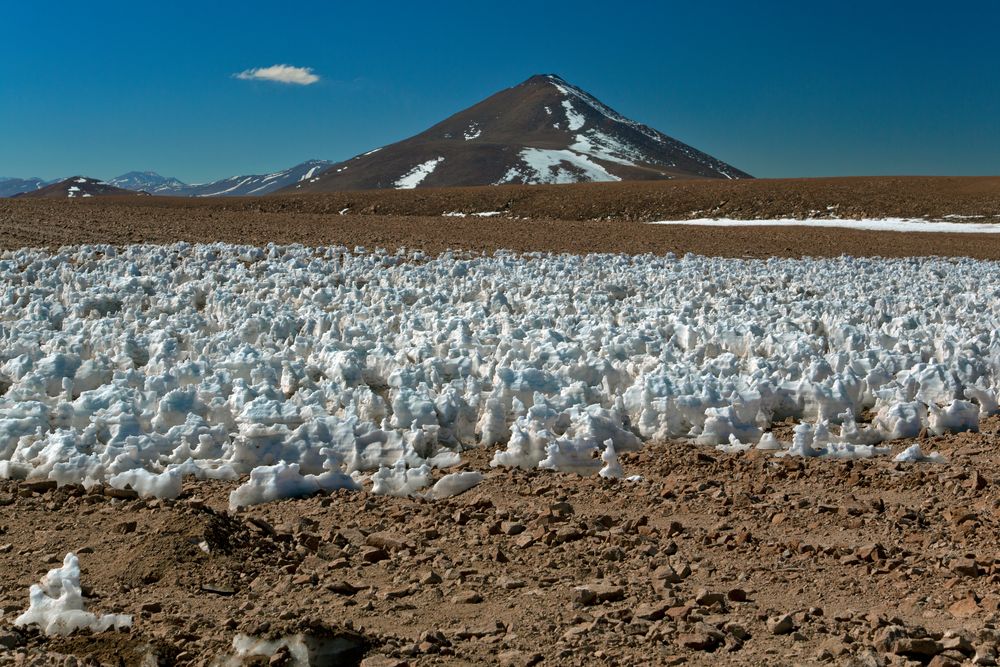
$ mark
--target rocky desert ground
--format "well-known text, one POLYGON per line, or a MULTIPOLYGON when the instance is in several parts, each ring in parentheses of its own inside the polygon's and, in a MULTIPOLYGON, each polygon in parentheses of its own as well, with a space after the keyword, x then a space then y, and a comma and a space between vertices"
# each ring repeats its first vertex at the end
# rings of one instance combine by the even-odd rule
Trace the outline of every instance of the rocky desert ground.
MULTIPOLYGON (((846 462, 723 454, 681 442, 653 444, 622 461, 627 475, 642 475, 642 482, 573 477, 540 471, 492 471, 478 488, 447 501, 378 497, 354 491, 273 503, 234 513, 227 510, 228 484, 191 484, 176 501, 143 501, 109 489, 4 483, 0 563, 5 574, 0 599, 6 620, 25 609, 27 587, 72 549, 79 553, 90 608, 134 615, 132 631, 56 638, 8 627, 0 634, 5 664, 79 664, 223 664, 237 634, 278 639, 303 634, 319 644, 340 639, 350 655, 323 664, 412 665, 457 664, 650 664, 804 664, 911 665, 994 664, 1000 642, 1000 563, 996 450, 1000 421, 991 420, 980 434, 924 439, 924 445, 947 456, 947 466, 880 461, 846 462)), ((486 457, 472 454, 464 465, 488 471, 486 457)), ((282 664, 281 652, 258 663, 282 664)))

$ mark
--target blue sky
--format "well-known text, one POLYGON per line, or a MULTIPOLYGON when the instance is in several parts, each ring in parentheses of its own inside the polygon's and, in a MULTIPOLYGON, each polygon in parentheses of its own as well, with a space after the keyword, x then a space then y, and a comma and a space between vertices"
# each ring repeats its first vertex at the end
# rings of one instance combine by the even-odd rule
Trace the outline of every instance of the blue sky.
POLYGON ((130 170, 152 170, 190 182, 278 170, 312 157, 338 160, 411 135, 502 88, 514 85, 536 73, 557 73, 623 113, 760 177, 872 174, 1000 174, 1000 51, 995 47, 1000 21, 1000 3, 899 1, 779 2, 509 2, 505 3, 433 2, 127 2, 73 3, 56 0, 42 4, 22 2, 5 5, 0 43, 0 175, 53 177, 80 174, 109 178, 130 170), (279 63, 311 68, 321 79, 309 86, 236 79, 236 73, 279 63))

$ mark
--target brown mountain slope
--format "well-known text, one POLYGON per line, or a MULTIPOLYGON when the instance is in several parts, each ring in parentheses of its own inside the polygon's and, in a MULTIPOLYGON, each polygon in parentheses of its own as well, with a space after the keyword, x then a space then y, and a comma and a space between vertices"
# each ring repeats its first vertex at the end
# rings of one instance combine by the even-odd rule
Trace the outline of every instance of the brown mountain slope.
POLYGON ((746 173, 651 128, 623 117, 589 94, 554 75, 537 75, 518 85, 502 91, 415 136, 337 164, 319 176, 290 186, 283 192, 318 192, 392 188, 396 189, 507 184, 547 184, 602 181, 707 178, 735 179, 751 177, 746 173))

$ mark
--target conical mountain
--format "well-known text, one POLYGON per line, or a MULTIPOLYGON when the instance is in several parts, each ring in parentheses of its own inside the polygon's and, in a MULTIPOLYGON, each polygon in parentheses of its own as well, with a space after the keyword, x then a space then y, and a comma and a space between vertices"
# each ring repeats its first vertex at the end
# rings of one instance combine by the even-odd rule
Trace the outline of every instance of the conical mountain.
POLYGON ((331 166, 322 174, 286 188, 284 192, 316 192, 361 189, 466 186, 515 183, 530 184, 692 178, 750 178, 747 173, 649 127, 626 118, 586 92, 555 75, 536 75, 444 120, 419 135, 331 166))

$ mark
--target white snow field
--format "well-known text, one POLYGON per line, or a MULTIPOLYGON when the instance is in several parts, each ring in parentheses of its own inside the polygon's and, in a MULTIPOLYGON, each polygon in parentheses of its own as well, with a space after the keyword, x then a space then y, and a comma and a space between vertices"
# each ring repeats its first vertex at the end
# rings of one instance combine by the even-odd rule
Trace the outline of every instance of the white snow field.
MULTIPOLYGON (((683 225, 717 227, 774 227, 803 226, 823 228, 834 228, 909 233, 914 232, 996 234, 1000 232, 1000 224, 993 222, 987 223, 930 221, 922 219, 889 218, 879 219, 856 219, 834 218, 802 219, 758 219, 744 220, 704 218, 700 219, 655 221, 648 224, 663 225, 683 225)), ((951 218, 960 218, 963 216, 945 216, 951 218)))
MULTIPOLYGON (((54 251, 24 249, 0 253, 0 477, 131 488, 144 497, 176 498, 185 478, 243 480, 230 499, 235 507, 323 490, 369 488, 376 493, 444 498, 477 485, 482 477, 469 471, 444 477, 431 488, 433 469, 457 465, 464 447, 495 448, 492 464, 621 477, 617 454, 638 449, 651 439, 690 438, 707 447, 738 453, 754 446, 784 456, 867 457, 888 454, 887 439, 977 429, 980 417, 996 412, 1000 360, 1000 264, 961 258, 750 260, 665 256, 508 254, 467 256, 300 247, 179 244, 69 247, 54 251), (767 429, 787 416, 800 420, 792 443, 780 443, 767 429), (870 424, 859 424, 856 417, 871 408, 876 415, 870 424)), ((941 460, 912 450, 902 460, 941 460)))

